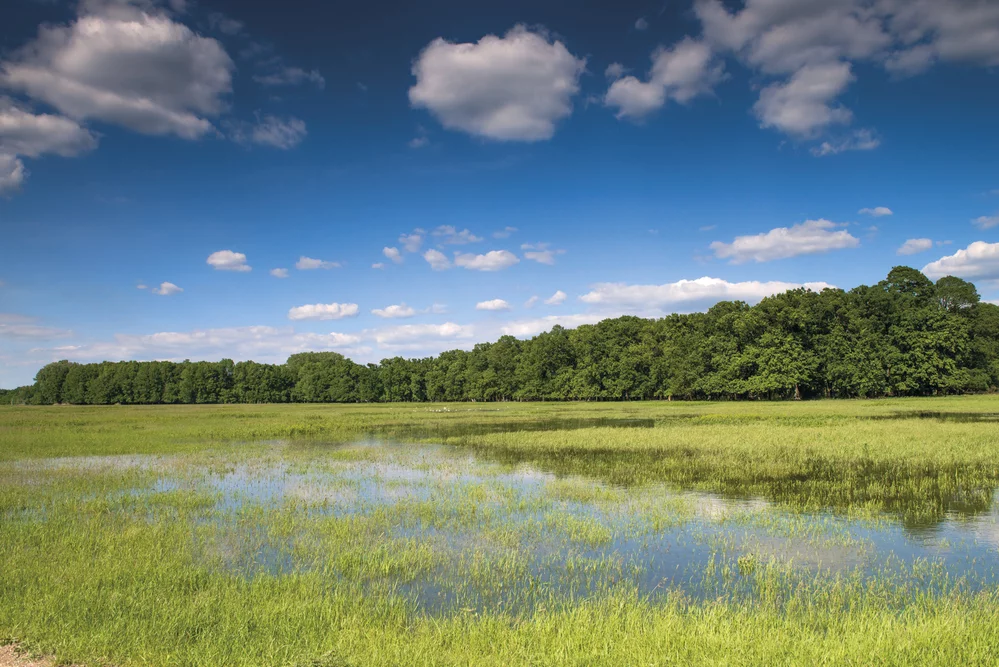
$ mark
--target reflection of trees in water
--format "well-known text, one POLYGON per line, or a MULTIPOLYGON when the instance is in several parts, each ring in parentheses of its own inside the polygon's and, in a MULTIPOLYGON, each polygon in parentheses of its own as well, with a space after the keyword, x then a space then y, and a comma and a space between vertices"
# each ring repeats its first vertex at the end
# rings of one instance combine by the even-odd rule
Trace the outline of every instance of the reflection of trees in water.
POLYGON ((906 528, 916 532, 932 530, 949 515, 972 517, 987 513, 991 510, 999 480, 999 471, 994 466, 961 464, 943 465, 930 463, 880 462, 867 459, 840 462, 815 456, 777 466, 771 462, 736 459, 720 464, 692 448, 667 448, 651 453, 633 453, 567 449, 556 452, 529 452, 478 446, 475 451, 480 456, 508 464, 528 464, 560 476, 573 475, 587 477, 613 485, 632 486, 653 483, 668 483, 686 490, 694 489, 713 492, 737 499, 758 496, 795 510, 831 510, 837 512, 860 508, 873 509, 897 516, 906 528))

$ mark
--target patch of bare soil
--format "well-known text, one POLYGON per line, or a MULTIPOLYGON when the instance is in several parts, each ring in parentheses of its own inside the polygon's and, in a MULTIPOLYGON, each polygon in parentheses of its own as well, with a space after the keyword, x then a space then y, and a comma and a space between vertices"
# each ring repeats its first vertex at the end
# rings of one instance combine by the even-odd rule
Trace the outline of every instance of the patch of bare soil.
MULTIPOLYGON (((7 645, 5 646, 0 646, 0 667, 55 667, 56 663, 52 660, 47 658, 33 658, 29 655, 20 651, 16 645, 7 645)), ((77 665, 68 667, 82 667, 77 665)))

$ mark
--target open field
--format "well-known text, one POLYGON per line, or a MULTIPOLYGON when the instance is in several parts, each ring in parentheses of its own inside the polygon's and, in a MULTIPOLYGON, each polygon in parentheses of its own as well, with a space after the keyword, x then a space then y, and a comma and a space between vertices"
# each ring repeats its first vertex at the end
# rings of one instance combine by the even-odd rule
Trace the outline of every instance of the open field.
POLYGON ((697 664, 992 664, 999 648, 999 396, 789 403, 544 403, 0 408, 0 640, 67 661, 90 665, 697 664))

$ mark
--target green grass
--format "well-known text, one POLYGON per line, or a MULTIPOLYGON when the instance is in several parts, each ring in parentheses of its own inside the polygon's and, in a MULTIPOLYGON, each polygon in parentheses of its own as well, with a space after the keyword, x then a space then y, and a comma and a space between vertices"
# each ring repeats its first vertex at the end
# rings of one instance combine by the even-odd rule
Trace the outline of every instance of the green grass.
POLYGON ((273 665, 992 664, 999 651, 999 593, 927 561, 878 560, 872 569, 806 567, 778 554, 787 544, 818 554, 849 552, 869 559, 872 547, 845 527, 857 521, 875 530, 932 526, 951 514, 989 511, 999 479, 999 423, 915 417, 915 413, 997 413, 999 397, 787 403, 471 404, 346 406, 0 407, 0 639, 87 665, 273 665), (712 556, 691 566, 690 586, 648 589, 649 563, 612 550, 620 539, 650 543, 666 532, 712 556), (349 445, 368 436, 459 445, 431 459, 409 458, 408 450, 349 445), (587 419, 654 419, 655 426, 583 428, 587 419), (772 503, 708 507, 701 491, 772 503), (508 481, 526 466, 545 475, 524 487, 508 481), (501 432, 503 425, 547 423, 549 430, 501 432), (224 480, 247 481, 234 490, 224 480), (377 487, 381 500, 364 495, 377 487))

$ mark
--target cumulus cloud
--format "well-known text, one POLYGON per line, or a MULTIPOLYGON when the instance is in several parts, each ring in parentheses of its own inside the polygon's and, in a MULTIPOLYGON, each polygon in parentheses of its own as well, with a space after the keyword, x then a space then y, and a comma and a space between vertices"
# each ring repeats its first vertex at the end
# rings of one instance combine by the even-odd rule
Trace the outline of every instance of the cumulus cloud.
POLYGON ((613 81, 622 78, 628 70, 620 63, 616 62, 611 64, 606 68, 604 73, 606 78, 613 81))
POLYGON ((384 256, 393 262, 399 264, 403 263, 404 259, 400 251, 395 247, 384 247, 382 252, 384 256))
MULTIPOLYGON (((787 82, 766 87, 755 109, 763 124, 797 136, 813 138, 828 126, 849 123, 853 114, 833 102, 852 79, 851 64, 871 62, 882 65, 891 73, 899 75, 919 73, 939 60, 991 67, 999 62, 999 5, 981 0, 746 0, 730 12, 724 0, 695 0, 694 9, 703 26, 704 40, 716 51, 733 53, 749 67, 769 76, 791 76, 787 82)), ((817 155, 829 155, 848 150, 871 150, 879 141, 869 132, 821 144, 812 151, 817 155)))
POLYGON ((328 304, 317 304, 305 305, 291 308, 288 313, 288 318, 292 320, 337 320, 349 317, 353 317, 357 315, 359 311, 358 305, 353 303, 332 303, 328 304))
POLYGON ((973 220, 973 224, 980 229, 990 229, 999 225, 999 214, 994 216, 981 216, 973 220))
POLYGON ((158 288, 153 288, 152 292, 159 295, 168 296, 183 292, 184 290, 178 286, 170 282, 162 282, 158 288))
POLYGON ((210 119, 226 109, 234 64, 217 40, 200 36, 154 7, 114 2, 87 2, 80 5, 80 15, 67 25, 42 25, 37 38, 0 65, 0 84, 48 104, 74 120, 95 119, 152 135, 173 134, 190 140, 200 137, 212 131, 210 119))
POLYGON ((529 260, 535 261, 542 264, 551 265, 555 265, 555 256, 565 254, 566 251, 562 249, 550 249, 548 243, 539 243, 535 244, 522 244, 521 249, 525 251, 524 257, 529 260))
POLYGON ((48 114, 35 114, 8 98, 0 96, 0 153, 30 157, 37 157, 44 154, 55 154, 65 157, 72 157, 96 148, 97 141, 93 134, 69 118, 48 114))
POLYGON ((952 275, 969 280, 999 280, 999 243, 989 243, 981 241, 977 241, 949 256, 944 257, 923 267, 922 272, 929 277, 935 279, 948 275, 952 275))
POLYGON ((754 303, 768 296, 803 287, 815 291, 833 287, 825 282, 812 282, 801 284, 776 281, 763 282, 757 281, 733 282, 711 277, 704 277, 694 280, 685 280, 659 285, 635 285, 623 283, 599 283, 592 286, 592 290, 579 298, 582 302, 604 308, 645 309, 664 309, 693 304, 701 305, 726 300, 739 300, 754 303))
POLYGON ((429 110, 445 127, 496 140, 539 141, 552 137, 557 123, 572 113, 572 98, 579 92, 579 78, 585 67, 585 60, 574 57, 560 41, 551 41, 549 35, 517 25, 503 37, 488 34, 476 43, 452 43, 440 38, 433 41, 421 53, 411 69, 417 83, 408 91, 412 106, 429 110))
POLYGON ((506 250, 494 250, 483 254, 473 254, 469 253, 465 254, 456 253, 454 262, 456 266, 471 270, 486 271, 496 271, 504 269, 516 264, 520 261, 514 254, 506 250))
POLYGON ((637 120, 664 106, 667 100, 685 103, 700 95, 710 94, 716 84, 724 78, 724 67, 715 60, 710 46, 702 41, 687 37, 668 49, 660 48, 652 54, 653 64, 646 82, 631 75, 613 81, 604 98, 605 105, 618 108, 617 117, 637 120))
POLYGON ((55 154, 65 157, 71 157, 96 148, 97 142, 95 136, 74 121, 62 116, 47 114, 34 114, 25 107, 6 97, 0 96, 0 195, 8 195, 19 190, 29 174, 20 157, 38 157, 44 154, 55 154))
POLYGON ((422 245, 424 237, 424 231, 419 229, 410 234, 402 234, 399 238, 399 242, 407 252, 415 253, 419 251, 422 245))
POLYGON ((930 249, 935 245, 931 239, 923 238, 918 238, 916 239, 910 239, 906 240, 896 253, 898 255, 911 255, 920 253, 930 249))
POLYGON ((511 309, 510 303, 502 299, 493 299, 486 301, 480 302, 475 305, 476 310, 487 311, 507 311, 511 309))
POLYGON ((244 272, 250 271, 251 267, 246 264, 247 258, 245 254, 236 252, 229 250, 222 250, 212 253, 205 262, 217 270, 244 272))
POLYGON ((529 309, 534 307, 540 299, 536 294, 527 300, 524 304, 525 308, 529 309))
POLYGON ((472 243, 481 242, 483 239, 470 232, 467 228, 459 231, 453 226, 449 225, 442 225, 433 230, 432 235, 438 238, 441 244, 449 245, 462 245, 472 243))
POLYGON ((858 213, 864 215, 869 215, 875 217, 893 216, 893 212, 890 208, 881 206, 871 208, 861 208, 858 213))
POLYGON ((287 268, 276 268, 269 271, 270 275, 274 277, 283 279, 289 277, 289 272, 287 268))
POLYGON ((296 269, 301 270, 316 270, 320 269, 327 270, 340 267, 341 266, 339 262, 322 260, 305 256, 301 256, 295 265, 296 269))
POLYGON ((433 270, 438 271, 446 270, 451 268, 451 264, 446 255, 439 251, 434 249, 429 249, 423 255, 424 259, 428 262, 433 270))
POLYGON ((409 318, 416 315, 416 310, 402 302, 402 304, 390 305, 380 309, 374 309, 370 312, 379 317, 388 319, 403 318, 409 318))
POLYGON ((789 134, 809 139, 832 124, 849 124, 852 119, 852 112, 842 106, 833 106, 832 101, 841 94, 854 79, 849 63, 833 63, 806 66, 797 71, 787 82, 773 84, 763 89, 758 100, 754 106, 754 110, 762 126, 775 128, 789 134))
POLYGON ((839 224, 823 219, 819 219, 797 224, 789 228, 783 227, 774 229, 762 234, 738 237, 731 243, 715 242, 710 245, 717 258, 728 259, 735 265, 749 261, 764 262, 810 254, 824 253, 833 250, 857 247, 860 242, 839 224))
POLYGON ((556 306, 560 305, 565 302, 567 298, 567 294, 559 289, 549 298, 545 300, 544 304, 556 306))

